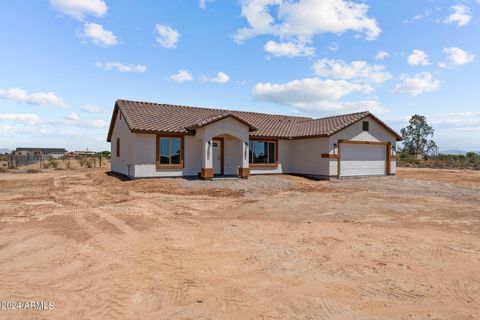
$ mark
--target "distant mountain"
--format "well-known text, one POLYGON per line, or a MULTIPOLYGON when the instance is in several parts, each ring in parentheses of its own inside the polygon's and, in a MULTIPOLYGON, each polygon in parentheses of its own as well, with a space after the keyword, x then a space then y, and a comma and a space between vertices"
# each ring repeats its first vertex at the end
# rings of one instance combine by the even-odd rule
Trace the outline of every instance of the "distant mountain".
POLYGON ((9 153, 12 151, 6 148, 0 148, 0 154, 9 153))
POLYGON ((469 151, 460 150, 456 150, 455 149, 451 150, 443 150, 439 151, 439 154, 456 155, 467 155, 465 154, 469 151))

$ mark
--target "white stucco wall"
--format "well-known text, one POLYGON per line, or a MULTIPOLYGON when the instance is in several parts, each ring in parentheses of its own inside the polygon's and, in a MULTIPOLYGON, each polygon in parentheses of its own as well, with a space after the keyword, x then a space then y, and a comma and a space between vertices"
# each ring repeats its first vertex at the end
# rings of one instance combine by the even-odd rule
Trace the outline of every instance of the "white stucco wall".
MULTIPOLYGON (((241 145, 241 153, 237 153, 241 160, 241 167, 248 167, 248 157, 240 156, 245 154, 247 146, 244 143, 249 141, 249 127, 245 124, 231 117, 228 117, 212 123, 204 127, 196 129, 196 133, 195 138, 200 140, 202 144, 202 154, 201 163, 203 168, 212 168, 213 165, 212 160, 212 149, 208 144, 214 137, 218 137, 228 135, 229 137, 237 139, 241 145)), ((233 172, 232 166, 236 165, 230 160, 229 172, 233 172)), ((231 148, 233 144, 229 144, 229 148, 231 148)), ((225 163, 225 170, 226 168, 226 161, 225 163)))
MULTIPOLYGON (((333 145, 338 144, 338 140, 372 141, 390 142, 396 151, 396 137, 391 132, 387 130, 375 120, 370 117, 368 117, 335 134, 329 138, 329 153, 332 154, 337 152, 333 145), (369 121, 369 131, 363 131, 363 121, 369 121)), ((330 159, 329 172, 331 176, 337 175, 338 168, 336 159, 330 159)), ((391 159, 391 174, 395 174, 396 170, 396 160, 391 159)), ((391 155, 396 155, 396 152, 389 151, 391 155)))
MULTIPOLYGON (((178 169, 156 169, 156 134, 131 133, 123 117, 119 118, 119 113, 113 130, 111 146, 112 158, 112 171, 138 178, 151 177, 197 176, 202 167, 212 168, 212 148, 207 145, 214 137, 224 137, 224 173, 228 175, 237 175, 239 167, 248 167, 248 147, 244 143, 249 141, 249 135, 248 126, 233 118, 226 118, 198 129, 195 136, 184 136, 184 168, 178 169), (116 140, 119 136, 121 141, 120 157, 116 157, 116 140), (128 164, 132 164, 129 173, 128 164)), ((333 145, 340 140, 381 141, 388 141, 396 148, 396 137, 370 117, 365 120, 370 122, 368 133, 362 130, 362 120, 328 138, 291 139, 278 139, 278 166, 274 168, 251 168, 251 174, 269 174, 286 173, 307 174, 323 176, 337 176, 337 159, 322 158, 322 154, 327 153, 333 154, 337 152, 333 145)), ((396 160, 391 160, 391 173, 394 174, 396 170, 396 160)))
POLYGON ((307 139, 297 139, 292 141, 292 146, 291 150, 292 154, 292 173, 301 174, 307 174, 323 176, 327 176, 329 173, 329 159, 322 158, 322 153, 328 153, 328 138, 309 138, 307 139))
POLYGON ((135 133, 134 135, 135 147, 135 178, 152 177, 167 177, 190 176, 197 176, 201 169, 201 162, 202 146, 201 141, 192 136, 184 136, 184 168, 176 169, 156 169, 156 134, 149 134, 135 133))
POLYGON ((242 166, 242 141, 234 137, 227 135, 221 135, 224 139, 224 175, 238 175, 238 168, 242 166))
POLYGON ((111 170, 114 172, 120 173, 124 175, 133 177, 135 173, 134 163, 135 147, 134 135, 130 131, 126 123, 124 118, 119 111, 116 119, 111 138, 111 170), (120 138, 120 157, 117 157, 117 138, 120 138), (130 164, 130 172, 128 170, 130 164))
POLYGON ((270 167, 262 168, 261 167, 253 168, 251 166, 250 173, 253 174, 271 174, 290 173, 292 169, 291 161, 292 157, 291 146, 292 148, 292 140, 279 139, 277 143, 278 143, 278 166, 274 167, 275 168, 270 167))

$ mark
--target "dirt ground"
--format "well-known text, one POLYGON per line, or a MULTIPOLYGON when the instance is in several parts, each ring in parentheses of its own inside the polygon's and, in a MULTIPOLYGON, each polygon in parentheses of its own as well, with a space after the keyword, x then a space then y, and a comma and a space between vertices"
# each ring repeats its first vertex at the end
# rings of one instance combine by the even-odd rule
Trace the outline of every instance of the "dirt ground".
POLYGON ((480 172, 424 169, 400 169, 396 177, 363 178, 328 181, 313 181, 293 176, 255 176, 245 180, 204 181, 180 179, 159 179, 123 181, 99 168, 0 175, 0 301, 41 301, 54 303, 54 310, 0 310, 0 319, 343 319, 480 319, 480 172))

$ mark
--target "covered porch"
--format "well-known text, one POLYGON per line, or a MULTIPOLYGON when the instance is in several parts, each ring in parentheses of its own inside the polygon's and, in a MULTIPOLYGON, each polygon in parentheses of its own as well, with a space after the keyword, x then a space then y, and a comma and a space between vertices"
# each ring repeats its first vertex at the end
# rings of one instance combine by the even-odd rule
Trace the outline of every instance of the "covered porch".
POLYGON ((195 129, 195 139, 201 140, 202 150, 202 163, 200 175, 202 179, 210 179, 216 176, 238 176, 242 178, 246 178, 250 175, 249 162, 249 132, 256 130, 253 126, 232 114, 225 114, 202 121, 190 129, 195 129))

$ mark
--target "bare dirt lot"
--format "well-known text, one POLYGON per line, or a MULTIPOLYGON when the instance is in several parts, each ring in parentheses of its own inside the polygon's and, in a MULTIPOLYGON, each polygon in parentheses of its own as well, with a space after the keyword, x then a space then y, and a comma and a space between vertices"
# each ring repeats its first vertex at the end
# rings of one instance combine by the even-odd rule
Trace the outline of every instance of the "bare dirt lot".
POLYGON ((0 301, 52 301, 54 310, 0 310, 1 319, 304 319, 480 319, 480 172, 418 169, 400 169, 396 177, 365 178, 334 181, 315 181, 289 176, 255 176, 245 180, 202 181, 178 179, 123 181, 98 169, 0 175, 0 301))

